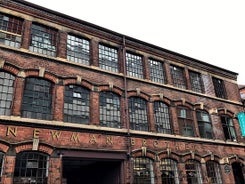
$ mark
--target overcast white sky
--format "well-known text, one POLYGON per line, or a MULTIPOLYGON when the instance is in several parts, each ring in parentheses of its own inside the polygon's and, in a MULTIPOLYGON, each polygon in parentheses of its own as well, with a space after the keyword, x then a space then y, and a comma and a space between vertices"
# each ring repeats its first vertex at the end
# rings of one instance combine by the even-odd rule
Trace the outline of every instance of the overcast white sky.
POLYGON ((234 72, 239 73, 238 78, 238 84, 245 84, 245 5, 245 0, 121 0, 52 0, 28 0, 28 1, 76 18, 86 21, 111 30, 175 52, 206 62, 234 72))

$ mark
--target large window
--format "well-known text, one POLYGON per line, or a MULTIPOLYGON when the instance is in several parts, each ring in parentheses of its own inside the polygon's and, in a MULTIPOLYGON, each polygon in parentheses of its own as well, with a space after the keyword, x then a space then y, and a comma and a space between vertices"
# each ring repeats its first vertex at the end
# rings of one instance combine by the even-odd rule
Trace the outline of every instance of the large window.
POLYGON ((203 93, 204 89, 202 80, 201 75, 201 74, 196 72, 190 71, 189 72, 190 78, 191 88, 192 90, 199 93, 203 93))
POLYGON ((0 13, 0 43, 6 45, 13 47, 19 48, 21 43, 22 35, 23 24, 23 20, 17 17, 0 13))
POLYGON ((51 56, 56 56, 57 38, 57 30, 51 28, 43 25, 34 24, 33 22, 31 32, 31 43, 29 49, 29 50, 34 52, 51 56))
POLYGON ((170 116, 169 107, 164 103, 159 101, 155 101, 157 102, 154 102, 154 111, 155 127, 157 132, 160 133, 165 133, 170 134, 172 133, 170 120, 170 116))
POLYGON ((147 104, 145 100, 141 98, 137 97, 130 97, 129 100, 129 106, 130 124, 130 128, 134 130, 146 131, 150 130, 149 129, 147 114, 147 104))
POLYGON ((200 163, 198 161, 194 160, 188 160, 185 165, 186 175, 187 183, 190 184, 202 184, 202 179, 200 163))
POLYGON ((226 97, 226 92, 223 80, 216 78, 212 77, 214 78, 212 78, 215 92, 216 97, 223 98, 225 99, 226 97))
POLYGON ((25 86, 24 89, 24 93, 22 101, 22 116, 27 118, 42 119, 51 120, 52 118, 52 100, 53 84, 48 81, 38 78, 26 78, 25 86))
POLYGON ((133 173, 134 176, 133 180, 133 184, 154 184, 154 178, 153 165, 153 161, 150 159, 146 157, 136 157, 138 158, 134 158, 134 162, 133 173))
POLYGON ((142 57, 138 55, 135 55, 130 53, 126 53, 126 61, 127 71, 127 75, 132 77, 141 78, 141 80, 144 76, 143 72, 143 68, 142 57))
POLYGON ((183 68, 171 65, 170 67, 172 80, 174 86, 179 88, 186 89, 186 81, 184 73, 184 69, 183 68))
POLYGON ((197 110, 196 112, 198 124, 199 129, 200 137, 205 138, 213 139, 211 138, 213 138, 212 127, 210 120, 209 114, 205 111, 197 110))
POLYGON ((47 184, 48 170, 48 156, 42 153, 34 152, 22 152, 17 154, 14 175, 14 183, 17 184, 27 184, 31 183, 40 184, 47 184))
POLYGON ((90 95, 89 94, 89 90, 80 86, 74 85, 68 85, 66 86, 65 86, 64 105, 64 121, 67 122, 79 123, 84 124, 88 124, 89 122, 89 115, 90 111, 89 104, 90 95))
POLYGON ((11 113, 11 107, 13 98, 14 88, 14 83, 15 77, 12 75, 8 73, 0 71, 0 115, 10 115, 11 113))
POLYGON ((214 161, 207 161, 206 163, 207 175, 208 179, 208 183, 215 184, 221 184, 223 183, 221 179, 221 177, 220 168, 218 163, 214 161))
POLYGON ((67 59, 70 61, 72 61, 83 64, 88 65, 90 64, 90 45, 88 40, 77 36, 72 35, 68 35, 67 38, 67 59))
POLYGON ((100 125, 103 126, 116 128, 120 128, 121 127, 120 104, 120 100, 119 96, 111 92, 108 92, 104 91, 100 93, 100 125))
POLYGON ((99 67, 106 70, 114 72, 118 72, 118 53, 117 49, 100 44, 99 45, 99 67))
POLYGON ((194 135, 194 129, 193 118, 192 111, 188 108, 179 106, 177 109, 178 115, 178 119, 179 127, 181 135, 185 136, 189 136, 193 137, 194 135))
POLYGON ((234 141, 238 140, 236 138, 235 128, 233 124, 232 118, 226 115, 222 115, 221 117, 221 121, 224 133, 225 139, 228 140, 234 141))
POLYGON ((162 62, 151 59, 149 59, 148 63, 149 61, 150 74, 151 80, 158 83, 165 83, 165 72, 163 67, 163 63, 162 62))
POLYGON ((161 176, 162 180, 162 184, 179 184, 179 179, 177 166, 177 162, 171 159, 167 158, 163 159, 162 159, 160 163, 161 176))

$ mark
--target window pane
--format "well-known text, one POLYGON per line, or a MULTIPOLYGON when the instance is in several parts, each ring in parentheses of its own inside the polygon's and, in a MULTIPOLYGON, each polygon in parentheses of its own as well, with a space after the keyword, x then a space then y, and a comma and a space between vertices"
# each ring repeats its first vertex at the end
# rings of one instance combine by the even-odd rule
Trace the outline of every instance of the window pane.
POLYGON ((10 115, 11 113, 11 107, 13 98, 14 86, 13 87, 14 83, 15 77, 9 73, 3 72, 0 71, 0 115, 10 115))
POLYGON ((120 101, 119 97, 115 94, 111 92, 101 92, 100 95, 100 125, 103 126, 115 128, 121 128, 121 124, 120 107, 120 101))
POLYGON ((117 50, 111 47, 106 47, 108 46, 102 45, 100 43, 99 48, 99 66, 100 68, 114 72, 118 72, 118 54, 117 50))
POLYGON ((48 161, 48 157, 44 154, 36 152, 20 152, 22 153, 18 153, 16 157, 16 161, 14 173, 14 183, 32 183, 43 184, 47 184, 47 179, 48 161))
POLYGON ((165 104, 162 102, 154 102, 154 115, 156 131, 160 133, 164 133, 171 134, 172 132, 170 120, 169 107, 165 104))
POLYGON ((225 139, 228 140, 234 141, 238 140, 236 138, 236 134, 232 119, 233 118, 231 118, 228 116, 222 115, 221 117, 221 121, 224 133, 225 139))
POLYGON ((188 160, 185 165, 186 175, 188 184, 202 184, 202 178, 201 174, 200 163, 194 160, 188 160))
POLYGON ((90 45, 88 40, 75 36, 71 35, 68 35, 67 40, 67 59, 70 61, 72 61, 83 64, 88 65, 90 64, 90 45))
POLYGON ((145 100, 141 98, 137 97, 130 97, 129 100, 129 105, 130 123, 130 128, 134 130, 147 131, 149 130, 148 120, 147 113, 147 104, 145 100))
POLYGON ((164 184, 179 184, 179 179, 177 166, 177 162, 171 159, 166 158, 166 159, 161 160, 160 166, 162 182, 164 184))
POLYGON ((190 71, 189 74, 190 75, 191 89, 196 92, 203 93, 203 82, 202 84, 201 74, 199 73, 190 71))
POLYGON ((180 129, 180 131, 181 135, 185 136, 189 136, 194 137, 195 133, 194 135, 194 128, 192 112, 191 110, 185 107, 179 107, 177 108, 178 116, 178 121, 180 129))
POLYGON ((224 98, 224 99, 226 98, 226 94, 225 87, 223 81, 224 80, 218 79, 213 77, 213 79, 212 77, 215 93, 215 95, 220 98, 224 98))
POLYGON ((32 24, 31 35, 31 43, 29 49, 30 51, 51 56, 56 56, 57 35, 57 31, 53 29, 42 25, 32 24))
POLYGON ((131 53, 126 53, 126 61, 127 71, 127 75, 132 77, 141 78, 142 80, 143 76, 143 68, 142 57, 137 55, 129 54, 131 53))
POLYGON ((173 83, 174 86, 179 88, 186 89, 186 82, 184 74, 184 70, 183 68, 171 65, 170 67, 171 73, 171 75, 173 83))
POLYGON ((90 111, 89 104, 90 95, 89 94, 89 90, 80 86, 72 85, 68 85, 66 86, 65 86, 64 105, 64 121, 69 122, 85 124, 89 124, 89 115, 90 111))
POLYGON ((24 94, 22 102, 22 117, 32 118, 37 119, 44 119, 51 120, 52 118, 52 98, 53 84, 48 81, 42 79, 36 78, 26 78, 25 86, 24 90, 24 94))
POLYGON ((222 184, 221 175, 220 171, 219 164, 213 161, 207 161, 206 166, 207 170, 208 182, 214 184, 222 184))
POLYGON ((165 83, 165 72, 163 68, 163 63, 161 62, 150 59, 149 60, 149 61, 150 75, 152 81, 160 83, 165 83))
POLYGON ((134 158, 134 168, 133 172, 134 176, 133 184, 154 184, 154 179, 153 164, 152 160, 148 159, 150 158, 142 157, 136 157, 138 158, 134 158))
POLYGON ((210 121, 209 114, 207 112, 203 111, 197 111, 196 114, 197 114, 197 118, 199 130, 200 136, 203 138, 207 138, 212 139, 213 137, 212 130, 212 126, 210 121))
POLYGON ((0 44, 2 44, 13 47, 19 48, 21 43, 22 36, 23 20, 17 17, 0 13, 0 44))

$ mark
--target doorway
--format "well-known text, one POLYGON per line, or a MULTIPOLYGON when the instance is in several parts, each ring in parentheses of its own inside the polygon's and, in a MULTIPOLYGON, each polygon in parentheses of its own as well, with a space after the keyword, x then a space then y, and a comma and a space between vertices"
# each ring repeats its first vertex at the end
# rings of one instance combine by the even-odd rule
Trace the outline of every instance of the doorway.
POLYGON ((235 183, 236 184, 244 184, 245 182, 243 174, 243 171, 242 164, 238 162, 234 162, 233 164, 232 162, 232 167, 235 183))
POLYGON ((107 183, 119 184, 120 182, 120 177, 121 161, 116 160, 102 159, 88 159, 73 157, 74 158, 68 157, 63 157, 63 174, 62 172, 63 178, 63 184, 109 184, 107 183))

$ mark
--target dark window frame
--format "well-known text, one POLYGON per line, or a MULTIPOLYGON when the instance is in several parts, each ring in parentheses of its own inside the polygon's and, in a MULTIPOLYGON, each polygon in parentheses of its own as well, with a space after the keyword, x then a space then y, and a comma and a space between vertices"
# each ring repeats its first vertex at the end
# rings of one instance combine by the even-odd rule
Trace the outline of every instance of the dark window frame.
POLYGON ((22 101, 22 107, 21 109, 22 117, 38 119, 51 120, 52 118, 53 95, 54 85, 53 83, 47 80, 40 78, 33 77, 29 77, 25 79, 25 83, 23 96, 22 101))
POLYGON ((68 34, 67 37, 67 48, 66 53, 68 62, 69 61, 75 62, 77 63, 86 65, 90 65, 90 41, 87 39, 80 36, 74 35, 72 34, 68 34))
POLYGON ((172 134, 172 124, 171 120, 170 109, 168 105, 163 102, 159 101, 155 101, 154 104, 154 118, 156 131, 157 133, 161 133, 172 134))
POLYGON ((119 95, 116 94, 110 91, 104 91, 100 92, 100 104, 99 102, 100 110, 100 125, 102 126, 114 128, 121 128, 121 114, 120 99, 119 95))
POLYGON ((221 184, 223 183, 221 177, 221 170, 219 164, 217 162, 210 160, 206 162, 206 166, 207 172, 208 182, 217 184, 221 184))
POLYGON ((200 162, 196 161, 197 160, 189 159, 191 160, 187 160, 185 164, 186 175, 186 179, 188 184, 202 184, 202 175, 201 166, 200 162))
POLYGON ((213 139, 213 132, 211 119, 209 113, 205 112, 207 111, 201 110, 196 110, 196 115, 198 124, 199 132, 200 137, 209 139, 213 139))
POLYGON ((165 184, 174 184, 179 183, 179 173, 177 165, 177 161, 174 160, 170 158, 163 158, 160 162, 160 170, 162 174, 161 175, 162 183, 165 184))
POLYGON ((144 77, 144 72, 143 61, 143 57, 139 55, 130 53, 131 52, 126 52, 126 63, 127 75, 129 76, 138 78, 143 79, 144 77))
POLYGON ((227 99, 226 89, 225 88, 224 81, 218 78, 212 77, 213 84, 216 97, 220 98, 227 99))
POLYGON ((110 46, 100 43, 99 46, 99 66, 102 70, 103 69, 113 72, 117 72, 118 74, 119 68, 118 51, 118 49, 114 47, 110 46))
POLYGON ((170 65, 170 69, 173 85, 173 86, 183 89, 187 89, 187 84, 185 75, 185 71, 184 68, 178 66, 172 65, 170 65))
POLYGON ((192 90, 199 93, 204 93, 204 87, 201 75, 200 73, 192 71, 189 71, 190 80, 191 86, 191 90, 192 90))
POLYGON ((64 121, 66 122, 84 124, 89 124, 90 116, 90 92, 88 89, 78 85, 77 85, 70 84, 65 86, 64 95, 64 121))
POLYGON ((129 112, 130 124, 130 128, 133 130, 145 131, 149 131, 148 113, 147 102, 145 99, 138 97, 131 97, 128 99, 129 107, 129 112))
POLYGON ((166 82, 166 76, 164 68, 164 63, 160 61, 153 59, 149 58, 151 59, 148 59, 148 65, 150 69, 150 77, 153 82, 155 82, 165 84, 166 82))
POLYGON ((225 140, 228 140, 236 142, 237 140, 237 136, 235 128, 234 123, 231 117, 227 115, 221 115, 220 118, 221 118, 221 122, 223 129, 224 136, 225 140))

